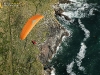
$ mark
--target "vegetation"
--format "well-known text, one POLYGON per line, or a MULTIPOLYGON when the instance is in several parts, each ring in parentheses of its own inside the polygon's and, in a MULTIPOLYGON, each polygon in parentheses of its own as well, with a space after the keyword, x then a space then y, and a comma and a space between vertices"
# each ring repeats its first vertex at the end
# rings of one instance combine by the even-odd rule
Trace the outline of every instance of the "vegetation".
POLYGON ((9 5, 4 5, 3 8, 0 9, 0 75, 43 75, 43 67, 38 58, 39 52, 40 54, 39 48, 39 44, 43 43, 46 39, 48 34, 49 34, 48 27, 46 24, 47 21, 48 23, 48 18, 49 20, 52 16, 52 14, 53 8, 52 10, 51 5, 57 2, 57 0, 3 0, 4 2, 12 4, 11 6, 9 5), (19 39, 20 31, 21 33, 22 28, 28 19, 29 18, 34 15, 36 14, 37 13, 43 14, 45 18, 38 23, 30 33, 24 41, 23 39, 23 41, 19 39), (37 45, 33 45, 31 42, 31 40, 35 40, 37 41, 37 45))

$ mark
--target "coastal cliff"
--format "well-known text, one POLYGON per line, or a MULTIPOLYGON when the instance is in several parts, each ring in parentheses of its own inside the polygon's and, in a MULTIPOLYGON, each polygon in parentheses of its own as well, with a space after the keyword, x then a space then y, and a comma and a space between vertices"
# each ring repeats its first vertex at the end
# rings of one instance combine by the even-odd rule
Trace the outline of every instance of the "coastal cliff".
POLYGON ((55 26, 51 25, 50 26, 49 30, 50 34, 45 42, 41 45, 40 49, 40 53, 39 57, 42 64, 43 64, 44 68, 46 74, 44 75, 50 75, 50 73, 52 69, 49 63, 50 61, 51 60, 52 60, 53 55, 56 53, 57 47, 61 42, 62 41, 62 37, 64 36, 68 36, 69 35, 67 31, 62 27, 61 26, 59 23, 55 22, 53 23, 54 25, 55 26))
POLYGON ((51 71, 50 70, 48 66, 49 64, 49 60, 52 60, 52 56, 56 53, 56 49, 57 47, 61 42, 63 36, 67 36, 69 35, 67 31, 62 27, 56 19, 53 7, 51 6, 58 2, 58 0, 52 0, 54 1, 48 0, 21 0, 23 1, 17 0, 3 0, 5 1, 0 0, 2 4, 2 8, 0 8, 0 45, 0 75, 38 75, 50 74, 51 71), (25 24, 29 18, 38 13, 44 15, 44 17, 33 29, 29 34, 25 40, 20 40, 19 36, 22 29, 25 24), (35 45, 34 45, 30 42, 33 40, 34 40, 38 43, 35 45))
MULTIPOLYGON (((65 30, 64 26, 63 28, 62 26, 56 19, 55 15, 58 16, 60 15, 58 14, 60 14, 64 11, 59 7, 58 8, 57 4, 53 4, 55 5, 51 5, 55 7, 51 8, 55 10, 52 12, 56 12, 52 14, 54 15, 51 16, 55 16, 51 18, 50 16, 50 19, 47 20, 50 22, 47 23, 49 32, 49 36, 48 34, 47 38, 44 43, 40 45, 40 51, 39 58, 42 64, 43 64, 44 70, 44 74, 47 75, 51 75, 51 72, 53 68, 52 67, 50 64, 51 59, 52 61, 53 56, 56 52, 57 48, 62 41, 62 37, 64 36, 68 37, 69 35, 69 33, 65 30), (59 13, 56 13, 57 10, 59 13), (59 12, 60 11, 62 12, 59 12), (51 19, 53 20, 50 20, 51 19)), ((59 2, 64 3, 64 1, 64 0, 63 1, 59 1, 59 2)), ((69 3, 69 1, 65 1, 65 2, 69 3)))

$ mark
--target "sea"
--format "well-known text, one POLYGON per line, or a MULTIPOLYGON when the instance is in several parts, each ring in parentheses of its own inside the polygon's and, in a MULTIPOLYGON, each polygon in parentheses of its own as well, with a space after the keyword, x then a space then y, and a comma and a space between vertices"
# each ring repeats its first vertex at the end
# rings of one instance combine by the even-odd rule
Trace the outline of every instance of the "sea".
POLYGON ((60 24, 68 31, 70 35, 66 37, 65 35, 62 39, 62 43, 57 47, 57 51, 53 58, 52 59, 51 63, 53 68, 52 72, 51 70, 51 75, 100 75, 100 7, 98 3, 98 0, 94 0, 94 2, 87 3, 87 1, 85 0, 70 0, 74 2, 70 4, 59 4, 60 7, 65 11, 62 13, 72 19, 70 21, 66 20, 62 15, 62 17, 58 16, 56 17, 60 24))

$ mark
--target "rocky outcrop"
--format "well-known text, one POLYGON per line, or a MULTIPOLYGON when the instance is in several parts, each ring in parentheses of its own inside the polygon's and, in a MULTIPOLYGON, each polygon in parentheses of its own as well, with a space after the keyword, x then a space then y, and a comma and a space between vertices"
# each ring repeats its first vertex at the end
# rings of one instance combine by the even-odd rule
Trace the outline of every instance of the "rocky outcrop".
POLYGON ((55 27, 50 27, 50 34, 48 38, 44 44, 42 45, 41 46, 41 50, 40 61, 41 59, 42 63, 46 64, 48 61, 48 60, 52 58, 52 55, 56 52, 56 48, 59 44, 60 42, 61 44, 61 40, 63 36, 68 36, 68 34, 64 28, 60 27, 57 27, 53 28, 55 27))
MULTIPOLYGON (((40 53, 39 58, 44 67, 45 75, 51 75, 51 70, 53 69, 51 65, 50 66, 50 61, 55 53, 56 53, 57 47, 62 41, 62 37, 64 36, 68 36, 69 34, 65 29, 65 28, 60 25, 57 20, 55 21, 56 20, 51 20, 54 22, 50 23, 50 21, 47 25, 49 26, 49 33, 48 38, 40 47, 40 53)), ((61 14, 64 12, 63 9, 62 10, 59 6, 59 4, 57 4, 53 5, 53 7, 55 12, 55 16, 64 16, 66 20, 70 20, 70 18, 65 15, 61 14)), ((62 2, 64 1, 59 1, 62 2)))
POLYGON ((67 20, 71 20, 69 17, 63 14, 64 10, 61 8, 60 8, 59 4, 55 4, 53 7, 55 12, 55 16, 61 16, 59 17, 64 16, 65 19, 67 20))
POLYGON ((58 23, 56 21, 54 26, 52 25, 50 25, 49 29, 50 35, 49 35, 47 40, 46 40, 44 44, 41 45, 41 50, 40 48, 41 52, 39 56, 40 59, 43 64, 45 72, 46 72, 46 75, 50 75, 50 73, 52 69, 49 63, 49 62, 52 58, 53 54, 57 53, 56 52, 56 49, 59 44, 59 42, 60 44, 63 36, 68 36, 69 35, 67 31, 62 27, 60 27, 62 26, 58 23))

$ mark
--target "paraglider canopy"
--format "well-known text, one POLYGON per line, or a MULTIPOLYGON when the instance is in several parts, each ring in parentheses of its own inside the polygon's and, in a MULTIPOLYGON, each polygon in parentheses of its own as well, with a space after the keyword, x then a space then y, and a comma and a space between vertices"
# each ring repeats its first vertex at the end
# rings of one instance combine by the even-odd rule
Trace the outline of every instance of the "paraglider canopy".
POLYGON ((23 40, 24 40, 29 33, 32 29, 39 21, 39 20, 43 18, 44 16, 38 14, 36 15, 31 17, 26 23, 22 29, 21 33, 20 34, 20 39, 23 40))

